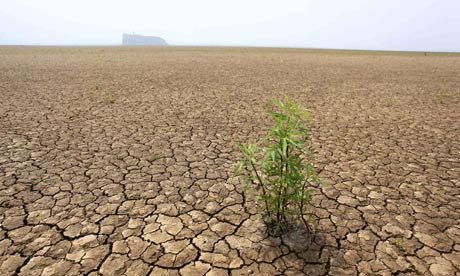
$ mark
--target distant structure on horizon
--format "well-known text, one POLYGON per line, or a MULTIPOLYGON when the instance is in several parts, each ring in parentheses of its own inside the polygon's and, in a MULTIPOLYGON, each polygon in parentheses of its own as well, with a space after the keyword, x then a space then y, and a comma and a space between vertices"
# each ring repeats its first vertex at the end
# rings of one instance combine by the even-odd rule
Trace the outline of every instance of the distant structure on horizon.
POLYGON ((154 36, 146 36, 134 34, 129 34, 123 33, 122 38, 122 45, 144 45, 163 46, 168 45, 167 43, 163 38, 154 36))

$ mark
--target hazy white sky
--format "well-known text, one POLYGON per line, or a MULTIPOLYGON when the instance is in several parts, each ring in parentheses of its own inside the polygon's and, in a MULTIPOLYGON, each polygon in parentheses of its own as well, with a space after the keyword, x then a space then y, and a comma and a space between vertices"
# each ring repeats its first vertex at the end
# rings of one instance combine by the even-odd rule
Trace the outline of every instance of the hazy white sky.
POLYGON ((120 44, 122 32, 161 36, 170 44, 183 45, 238 45, 372 49, 460 51, 460 0, 278 0, 233 0, 229 1, 207 0, 131 0, 127 1, 105 0, 0 0, 0 44, 120 44))

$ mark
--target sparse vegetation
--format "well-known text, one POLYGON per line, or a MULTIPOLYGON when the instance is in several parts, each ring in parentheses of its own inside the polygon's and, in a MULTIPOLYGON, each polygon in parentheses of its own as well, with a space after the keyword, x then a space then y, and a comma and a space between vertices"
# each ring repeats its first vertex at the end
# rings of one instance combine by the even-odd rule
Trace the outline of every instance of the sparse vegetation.
POLYGON ((441 93, 436 95, 435 94, 435 99, 438 104, 445 104, 450 102, 454 102, 457 98, 459 98, 460 94, 450 93, 441 93))
POLYGON ((308 111, 297 103, 287 98, 283 101, 275 101, 268 113, 274 121, 274 126, 268 131, 261 148, 254 144, 243 144, 238 146, 243 155, 235 170, 235 176, 244 170, 243 178, 249 189, 253 184, 260 193, 258 197, 265 208, 262 213, 272 233, 276 235, 280 234, 293 218, 299 218, 308 230, 310 230, 308 222, 304 216, 311 197, 310 184, 321 182, 316 175, 314 167, 310 160, 312 155, 308 147, 309 131, 305 126, 310 115, 308 111))

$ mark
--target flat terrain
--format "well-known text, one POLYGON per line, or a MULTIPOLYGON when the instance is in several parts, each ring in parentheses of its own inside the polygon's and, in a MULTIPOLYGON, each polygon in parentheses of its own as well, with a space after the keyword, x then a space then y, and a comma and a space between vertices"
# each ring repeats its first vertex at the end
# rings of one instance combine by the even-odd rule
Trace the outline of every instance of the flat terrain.
POLYGON ((327 51, 290 49, 158 47, 0 47, 0 275, 298 275, 460 275, 460 55, 444 54, 327 51), (268 236, 257 212, 257 202, 252 195, 243 195, 243 185, 231 177, 238 154, 235 143, 259 139, 271 122, 263 111, 270 97, 281 98, 286 95, 310 107, 312 114, 311 130, 318 171, 327 185, 316 187, 310 209, 315 233, 311 246, 306 248, 305 237, 290 233, 278 238, 268 236))

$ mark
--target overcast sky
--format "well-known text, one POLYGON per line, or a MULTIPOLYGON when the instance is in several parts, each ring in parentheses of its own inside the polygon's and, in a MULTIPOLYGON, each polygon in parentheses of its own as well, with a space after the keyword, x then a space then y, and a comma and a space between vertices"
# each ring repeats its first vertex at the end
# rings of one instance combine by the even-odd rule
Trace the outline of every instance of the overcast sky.
POLYGON ((0 0, 0 44, 29 44, 50 45, 121 44, 121 36, 123 32, 160 36, 172 45, 231 45, 371 49, 404 50, 460 51, 460 0, 278 0, 232 0, 228 1, 206 0, 131 0, 127 1, 107 0, 0 0))

